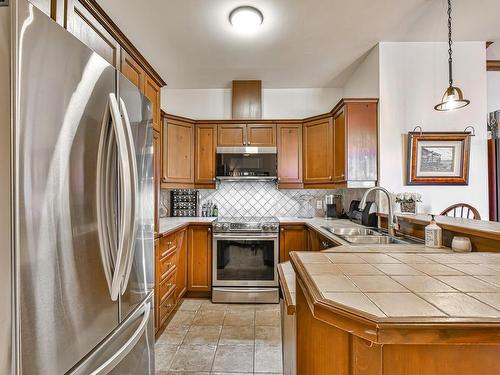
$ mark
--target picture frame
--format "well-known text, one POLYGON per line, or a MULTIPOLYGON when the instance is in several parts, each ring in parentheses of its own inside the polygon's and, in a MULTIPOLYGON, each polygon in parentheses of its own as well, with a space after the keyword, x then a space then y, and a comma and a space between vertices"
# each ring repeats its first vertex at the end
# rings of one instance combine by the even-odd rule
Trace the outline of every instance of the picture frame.
POLYGON ((470 150, 470 132, 452 132, 444 133, 428 132, 424 133, 420 132, 408 132, 407 157, 407 185, 468 185, 470 150))

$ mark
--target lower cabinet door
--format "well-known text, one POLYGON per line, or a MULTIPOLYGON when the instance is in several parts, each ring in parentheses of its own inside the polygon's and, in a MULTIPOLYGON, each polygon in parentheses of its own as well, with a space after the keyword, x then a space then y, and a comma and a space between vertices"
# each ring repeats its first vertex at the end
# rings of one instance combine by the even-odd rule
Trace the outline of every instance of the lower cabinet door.
POLYGON ((188 230, 188 291, 193 292, 211 292, 212 268, 212 238, 211 227, 207 226, 191 226, 188 230))

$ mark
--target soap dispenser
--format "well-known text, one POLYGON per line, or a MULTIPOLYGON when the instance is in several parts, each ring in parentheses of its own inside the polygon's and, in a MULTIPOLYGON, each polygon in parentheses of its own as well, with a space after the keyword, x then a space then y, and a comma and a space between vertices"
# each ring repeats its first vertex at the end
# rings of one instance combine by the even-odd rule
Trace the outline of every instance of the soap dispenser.
POLYGON ((426 247, 435 248, 441 248, 442 246, 442 230, 437 224, 435 220, 435 215, 431 215, 431 220, 430 224, 425 227, 425 245, 426 247))

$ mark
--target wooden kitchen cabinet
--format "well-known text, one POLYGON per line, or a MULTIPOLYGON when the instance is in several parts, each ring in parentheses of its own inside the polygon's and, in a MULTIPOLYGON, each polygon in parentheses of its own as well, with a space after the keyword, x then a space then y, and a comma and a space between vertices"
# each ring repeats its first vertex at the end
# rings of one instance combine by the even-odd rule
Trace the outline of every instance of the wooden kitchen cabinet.
POLYGON ((218 126, 218 146, 231 147, 245 146, 247 141, 246 124, 224 124, 218 126))
POLYGON ((333 241, 314 230, 315 229, 307 228, 307 241, 308 245, 307 247, 308 251, 322 251, 340 245, 333 241))
POLYGON ((123 75, 137 87, 138 87, 140 91, 144 93, 145 78, 146 74, 145 72, 138 62, 131 56, 127 52, 123 50, 121 54, 121 59, 120 70, 123 75))
POLYGON ((301 225, 280 225, 280 240, 279 245, 280 249, 279 256, 279 263, 284 262, 289 260, 289 252, 294 251, 307 251, 308 246, 307 241, 307 230, 305 226, 301 225))
POLYGON ((187 256, 188 240, 187 234, 188 230, 185 228, 176 233, 177 250, 176 267, 177 265, 176 278, 176 289, 175 296, 176 304, 186 294, 187 290, 187 270, 188 260, 187 256))
POLYGON ((281 123, 277 125, 277 143, 278 165, 278 188, 299 188, 303 187, 302 172, 302 124, 292 123, 281 123))
POLYGON ((175 306, 175 300, 177 261, 177 238, 175 233, 161 238, 155 241, 155 304, 156 331, 160 330, 166 321, 169 315, 175 306))
POLYGON ((231 147, 249 146, 258 147, 271 147, 276 146, 276 124, 219 124, 218 129, 218 146, 231 147))
POLYGON ((155 209, 154 218, 154 228, 155 234, 159 234, 159 210, 160 188, 161 164, 162 159, 161 148, 161 133, 153 129, 153 146, 154 184, 154 211, 155 209))
POLYGON ((330 116, 325 118, 314 120, 304 122, 303 127, 303 179, 305 185, 310 184, 313 188, 314 185, 329 184, 333 183, 333 128, 332 119, 330 116))
POLYGON ((198 123, 195 126, 195 175, 194 179, 195 187, 202 188, 215 188, 216 166, 217 129, 217 125, 198 123))
POLYGON ((203 225, 195 225, 188 228, 188 292, 203 293, 211 293, 212 269, 212 239, 211 226, 203 225))
POLYGON ((254 147, 271 147, 276 146, 276 124, 247 124, 247 145, 254 147))
POLYGON ((152 105, 153 119, 153 129, 158 130, 156 131, 161 131, 161 116, 160 99, 161 97, 160 92, 161 88, 150 76, 146 74, 144 84, 144 94, 150 101, 152 105))
POLYGON ((163 118, 163 136, 162 151, 163 155, 162 166, 163 174, 162 181, 162 185, 167 188, 173 186, 180 187, 184 186, 188 188, 193 186, 194 182, 194 123, 178 118, 167 116, 163 118))
POLYGON ((370 182, 374 185, 378 178, 378 100, 346 100, 341 102, 344 108, 345 116, 345 166, 346 170, 344 181, 347 181, 348 187, 352 187, 363 186, 363 183, 370 182))
POLYGON ((334 141, 333 154, 333 182, 340 182, 345 181, 346 171, 346 132, 345 111, 342 107, 333 117, 333 137, 334 141))
POLYGON ((120 45, 116 38, 112 35, 86 7, 80 0, 67 0, 66 25, 67 29, 82 42, 106 60, 110 64, 116 68, 120 68, 120 56, 121 50, 120 45))

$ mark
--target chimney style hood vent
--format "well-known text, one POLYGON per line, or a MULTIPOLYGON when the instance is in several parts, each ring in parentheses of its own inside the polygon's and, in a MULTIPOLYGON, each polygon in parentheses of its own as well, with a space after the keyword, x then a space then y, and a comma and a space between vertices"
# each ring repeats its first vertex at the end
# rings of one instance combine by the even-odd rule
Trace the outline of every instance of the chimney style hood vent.
POLYGON ((262 81, 258 80, 234 80, 232 84, 232 120, 262 119, 262 102, 261 98, 262 90, 262 81))

